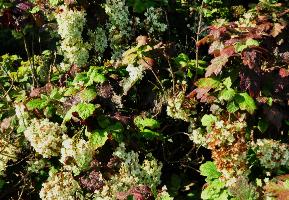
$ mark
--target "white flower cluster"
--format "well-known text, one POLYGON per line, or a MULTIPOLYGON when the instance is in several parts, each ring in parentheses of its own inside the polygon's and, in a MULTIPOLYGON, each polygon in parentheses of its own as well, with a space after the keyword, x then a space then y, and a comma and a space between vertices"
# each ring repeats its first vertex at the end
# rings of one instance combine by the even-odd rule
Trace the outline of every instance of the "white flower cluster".
POLYGON ((235 142, 236 138, 236 134, 237 134, 243 129, 246 127, 246 123, 239 121, 235 121, 232 123, 226 123, 222 120, 218 120, 220 121, 215 122, 214 129, 214 131, 213 131, 207 135, 207 143, 214 142, 214 145, 218 145, 220 146, 227 145, 231 145, 235 142), (215 133, 216 131, 217 133, 217 134, 215 133))
POLYGON ((77 191, 81 189, 77 181, 75 181, 71 172, 60 172, 58 173, 53 173, 49 175, 48 181, 42 184, 42 188, 39 195, 42 200, 73 200, 77 199, 77 191))
POLYGON ((120 57, 123 51, 123 41, 124 41, 130 38, 131 34, 131 29, 129 15, 128 6, 125 5, 125 0, 106 0, 106 2, 104 5, 106 14, 109 16, 109 21, 108 25, 110 45, 113 51, 113 55, 112 58, 114 59, 120 57))
POLYGON ((189 136, 190 140, 194 142, 196 144, 202 146, 207 147, 207 143, 206 132, 201 129, 202 128, 196 128, 198 129, 194 129, 192 130, 190 135, 189 136))
POLYGON ((255 152, 257 157, 260 161, 261 165, 265 168, 270 170, 277 169, 282 166, 284 166, 288 167, 289 165, 289 145, 281 142, 270 139, 259 139, 255 142, 257 143, 252 143, 252 148, 255 152))
POLYGON ((247 164, 247 154, 248 146, 245 139, 245 132, 246 122, 241 119, 238 121, 229 121, 219 120, 212 124, 209 130, 205 131, 200 128, 196 129, 193 124, 190 132, 192 132, 189 136, 192 141, 197 144, 205 147, 211 150, 213 158, 218 170, 223 174, 221 178, 225 181, 227 186, 231 186, 235 184, 239 177, 245 176, 249 174, 250 170, 247 164))
POLYGON ((184 91, 180 91, 178 94, 171 96, 167 99, 167 112, 168 116, 169 116, 175 119, 181 119, 188 122, 189 120, 189 115, 190 111, 186 109, 183 108, 182 105, 185 99, 185 93, 184 91))
POLYGON ((85 65, 89 57, 88 48, 89 50, 89 44, 83 42, 82 35, 83 27, 86 22, 85 15, 86 15, 84 11, 72 10, 65 6, 60 7, 61 12, 56 15, 56 19, 58 24, 58 32, 62 39, 60 48, 64 55, 65 59, 71 64, 75 64, 79 66, 85 65))
POLYGON ((16 161, 17 159, 17 152, 18 154, 20 150, 15 144, 13 145, 4 140, 5 139, 0 139, 0 176, 1 176, 5 175, 3 174, 6 169, 7 165, 7 163, 9 160, 16 161))
POLYGON ((95 198, 100 200, 101 199, 115 199, 118 192, 126 192, 131 188, 135 186, 141 185, 145 185, 151 188, 153 192, 156 192, 156 188, 160 183, 160 178, 161 174, 162 164, 157 161, 151 154, 148 154, 142 165, 139 162, 139 157, 138 153, 134 152, 135 151, 126 152, 125 146, 122 142, 113 154, 122 160, 121 167, 118 174, 111 177, 111 179, 106 181, 103 189, 99 191, 95 191, 95 198))
POLYGON ((163 16, 162 10, 159 8, 149 7, 151 8, 148 8, 144 15, 146 16, 146 26, 150 28, 148 28, 148 33, 151 34, 155 32, 162 32, 166 31, 167 27, 167 25, 161 22, 161 16, 163 16))
POLYGON ((137 67, 132 64, 129 64, 126 69, 127 72, 129 72, 129 77, 124 79, 122 82, 123 92, 124 95, 128 94, 127 93, 131 88, 137 81, 142 79, 144 75, 145 69, 142 65, 138 65, 137 67))
POLYGON ((94 50, 98 53, 102 54, 105 50, 107 47, 107 38, 105 30, 99 27, 94 31, 95 32, 89 31, 88 33, 90 37, 90 39, 93 45, 94 50))
POLYGON ((94 149, 91 147, 90 143, 84 140, 85 139, 80 139, 78 140, 74 138, 70 138, 64 134, 63 139, 61 151, 61 156, 60 161, 64 166, 62 167, 66 170, 72 171, 75 175, 77 175, 84 169, 88 167, 90 162, 92 159, 94 153, 94 149))
POLYGON ((36 119, 32 119, 29 126, 24 132, 24 134, 26 138, 34 149, 45 158, 49 158, 52 156, 58 156, 60 153, 62 138, 63 131, 61 127, 56 123, 51 122, 47 119, 40 120, 36 119))

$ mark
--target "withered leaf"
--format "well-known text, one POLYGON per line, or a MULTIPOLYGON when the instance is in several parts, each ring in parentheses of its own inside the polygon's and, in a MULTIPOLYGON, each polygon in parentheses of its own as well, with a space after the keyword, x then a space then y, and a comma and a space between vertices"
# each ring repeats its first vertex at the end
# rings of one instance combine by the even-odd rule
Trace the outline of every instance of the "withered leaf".
POLYGON ((9 118, 4 118, 2 122, 0 124, 0 132, 4 132, 5 130, 9 129, 9 128, 11 125, 11 123, 13 119, 13 117, 7 117, 9 118))
POLYGON ((289 190, 287 180, 288 182, 288 175, 283 175, 286 177, 282 177, 278 176, 275 181, 272 180, 263 187, 265 191, 265 194, 269 194, 269 195, 277 198, 277 200, 289 200, 289 190))
POLYGON ((274 23, 274 25, 271 31, 271 34, 273 37, 277 37, 282 31, 285 27, 285 26, 279 23, 274 23))

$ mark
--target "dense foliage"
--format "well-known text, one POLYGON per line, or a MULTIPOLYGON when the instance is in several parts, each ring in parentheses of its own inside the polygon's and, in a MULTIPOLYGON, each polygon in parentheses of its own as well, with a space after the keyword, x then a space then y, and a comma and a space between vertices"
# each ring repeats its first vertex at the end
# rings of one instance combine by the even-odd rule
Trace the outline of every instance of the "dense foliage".
POLYGON ((0 194, 0 199, 22 199, 65 200, 69 199, 124 200, 128 199, 147 200, 193 199, 218 200, 288 199, 289 195, 289 100, 289 35, 289 3, 285 0, 234 1, 226 0, 30 0, 0 0, 0 194))

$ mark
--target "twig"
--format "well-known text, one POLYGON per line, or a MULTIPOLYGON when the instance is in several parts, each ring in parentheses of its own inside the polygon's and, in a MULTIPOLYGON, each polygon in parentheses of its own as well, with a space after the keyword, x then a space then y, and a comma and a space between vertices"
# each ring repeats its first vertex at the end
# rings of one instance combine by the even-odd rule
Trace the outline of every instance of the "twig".
MULTIPOLYGON (((199 43, 199 39, 201 32, 204 30, 201 30, 203 15, 202 11, 200 11, 199 14, 199 18, 197 30, 195 42, 196 51, 195 52, 195 68, 197 69, 199 66, 199 47, 197 45, 198 41, 199 43)), ((197 77, 197 70, 194 77, 194 81, 196 81, 197 77)), ((201 8, 202 9, 204 5, 204 1, 202 1, 201 8)))
POLYGON ((23 32, 23 37, 25 50, 27 55, 30 66, 30 67, 32 74, 32 84, 34 88, 37 83, 38 86, 38 83, 36 79, 36 71, 34 65, 34 58, 32 63, 31 61, 31 56, 29 52, 26 38, 24 33, 23 32))

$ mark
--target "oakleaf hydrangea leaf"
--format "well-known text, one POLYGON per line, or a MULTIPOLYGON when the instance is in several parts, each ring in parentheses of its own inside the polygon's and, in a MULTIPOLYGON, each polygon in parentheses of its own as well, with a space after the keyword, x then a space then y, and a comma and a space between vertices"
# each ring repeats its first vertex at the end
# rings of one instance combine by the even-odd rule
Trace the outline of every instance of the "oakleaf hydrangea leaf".
POLYGON ((98 106, 90 103, 79 103, 79 104, 72 106, 70 110, 67 113, 64 118, 63 123, 67 122, 68 121, 72 118, 72 113, 77 112, 80 118, 84 120, 91 116, 95 110, 98 106))
POLYGON ((39 99, 33 99, 29 101, 26 105, 29 110, 40 109, 42 109, 46 107, 48 103, 47 99, 43 99, 37 98, 39 99))
POLYGON ((221 56, 219 56, 213 59, 212 59, 211 63, 207 68, 205 75, 205 77, 208 77, 212 75, 213 74, 218 75, 221 71, 223 67, 228 61, 228 59, 229 57, 225 55, 221 56))
POLYGON ((215 165, 212 161, 207 161, 207 162, 201 165, 200 168, 200 173, 202 176, 206 176, 207 177, 206 180, 207 182, 212 180, 215 179, 219 178, 221 175, 220 171, 219 173, 215 165))
POLYGON ((210 127, 213 123, 217 121, 217 117, 211 114, 210 115, 206 114, 202 117, 201 121, 202 125, 208 127, 210 127))
POLYGON ((80 97, 83 102, 89 102, 96 98, 97 94, 95 90, 93 89, 89 89, 88 88, 84 89, 82 92, 81 90, 80 97))
POLYGON ((108 138, 108 132, 106 131, 101 130, 97 130, 93 132, 90 137, 89 142, 92 144, 93 148, 97 149, 98 148, 104 145, 108 138))
POLYGON ((235 99, 238 104, 240 109, 242 110, 246 110, 247 111, 251 114, 253 114, 256 108, 256 106, 253 98, 247 93, 240 93, 236 95, 234 99, 235 99))
POLYGON ((134 122, 137 127, 142 130, 143 129, 147 127, 153 129, 158 128, 160 127, 160 123, 156 120, 151 118, 142 118, 141 116, 137 116, 134 120, 134 122))

